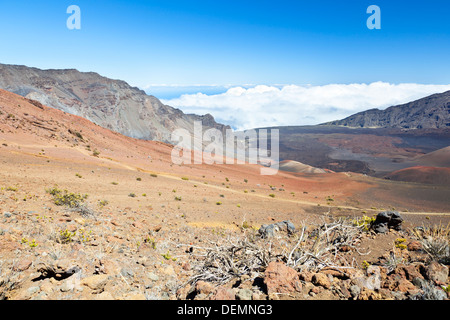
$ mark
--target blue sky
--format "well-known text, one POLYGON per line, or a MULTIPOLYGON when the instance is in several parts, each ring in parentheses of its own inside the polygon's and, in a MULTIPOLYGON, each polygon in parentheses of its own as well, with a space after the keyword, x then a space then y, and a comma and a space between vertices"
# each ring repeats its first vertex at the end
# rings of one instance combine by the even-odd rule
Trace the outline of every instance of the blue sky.
POLYGON ((343 84, 383 82, 394 84, 406 83, 450 85, 450 24, 448 20, 450 0, 413 1, 396 0, 292 1, 175 0, 135 1, 110 0, 106 1, 81 0, 33 1, 17 0, 0 2, 0 28, 2 32, 0 63, 21 64, 42 68, 75 68, 81 71, 94 71, 108 77, 125 80, 132 85, 141 87, 160 98, 172 99, 183 93, 189 94, 199 92, 214 94, 225 92, 232 86, 247 86, 266 85, 270 86, 297 85, 323 86, 334 83, 343 84), (370 30, 366 27, 367 7, 374 4, 381 8, 381 30, 370 30), (67 7, 74 4, 81 8, 81 30, 66 29, 67 7))
POLYGON ((0 62, 48 68, 74 67, 83 71, 96 71, 107 76, 121 79, 142 87, 151 84, 220 84, 312 84, 345 83, 383 81, 394 83, 406 82, 444 84, 450 83, 450 24, 448 20, 450 5, 449 0, 413 1, 350 0, 340 1, 264 1, 211 1, 171 1, 167 0, 149 1, 98 1, 86 0, 31 1, 17 0, 0 2, 0 27, 2 31, 2 47, 0 51, 0 62), (82 30, 67 30, 66 25, 66 7, 76 3, 81 9, 82 30), (375 3, 381 8, 382 30, 370 30, 366 27, 367 7, 375 3))

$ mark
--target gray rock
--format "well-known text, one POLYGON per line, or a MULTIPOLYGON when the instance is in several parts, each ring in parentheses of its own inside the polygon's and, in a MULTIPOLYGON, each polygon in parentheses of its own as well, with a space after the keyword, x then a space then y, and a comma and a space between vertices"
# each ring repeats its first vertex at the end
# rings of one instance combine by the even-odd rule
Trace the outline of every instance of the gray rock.
POLYGON ((29 287, 27 290, 27 291, 29 294, 33 294, 40 291, 40 287, 38 286, 32 286, 34 287, 29 287))
POLYGON ((380 233, 387 233, 389 230, 391 228, 395 230, 401 230, 401 225, 404 219, 401 216, 397 211, 386 211, 378 213, 378 214, 375 221, 373 223, 371 227, 375 232, 380 233))
POLYGON ((147 274, 148 278, 153 281, 157 281, 159 280, 159 276, 155 274, 150 272, 150 273, 147 274))
POLYGON ((387 233, 389 231, 388 224, 386 223, 378 223, 373 225, 372 228, 376 233, 387 233))
POLYGON ((446 266, 435 261, 432 261, 426 268, 426 276, 428 279, 433 281, 445 283, 447 280, 449 273, 449 268, 446 266))
POLYGON ((74 288, 74 283, 73 283, 69 281, 65 281, 60 287, 60 291, 63 292, 68 292, 73 290, 74 288))
POLYGON ((282 221, 284 222, 279 222, 274 224, 264 225, 262 225, 258 231, 262 238, 269 238, 274 236, 278 232, 285 232, 289 235, 293 234, 296 230, 294 225, 289 221, 282 221))
POLYGON ((412 282, 415 286, 421 289, 427 284, 427 281, 424 279, 417 277, 413 279, 412 282))
POLYGON ((405 293, 404 293, 400 291, 391 291, 391 295, 393 296, 395 300, 405 300, 406 298, 406 297, 405 293))
POLYGON ((443 300, 447 298, 447 294, 440 288, 434 285, 432 281, 426 282, 428 281, 424 281, 422 288, 421 287, 422 291, 410 297, 411 300, 443 300))
POLYGON ((349 291, 351 295, 353 298, 357 298, 359 295, 361 291, 361 288, 360 287, 356 285, 352 285, 351 287, 350 285, 349 291))
POLYGON ((252 300, 252 297, 253 293, 251 289, 241 289, 237 291, 236 297, 240 300, 252 300))
POLYGON ((131 278, 134 277, 134 272, 129 268, 122 268, 120 272, 122 275, 122 276, 131 278))

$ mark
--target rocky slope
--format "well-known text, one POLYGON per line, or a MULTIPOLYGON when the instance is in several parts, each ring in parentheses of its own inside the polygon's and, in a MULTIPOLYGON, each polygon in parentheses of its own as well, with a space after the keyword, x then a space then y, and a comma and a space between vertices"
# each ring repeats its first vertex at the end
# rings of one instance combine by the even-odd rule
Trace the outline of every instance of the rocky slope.
POLYGON ((172 131, 178 128, 183 128, 193 133, 193 123, 198 120, 203 122, 204 129, 213 127, 223 131, 230 127, 216 123, 213 117, 209 114, 202 116, 190 114, 184 114, 181 110, 162 104, 156 97, 147 95, 144 91, 130 85, 123 81, 110 79, 93 72, 80 72, 74 69, 54 70, 43 70, 25 66, 0 64, 0 88, 40 102, 45 105, 85 118, 101 126, 133 138, 170 142, 170 136, 172 131))
POLYGON ((412 102, 396 106, 392 106, 384 110, 373 109, 358 113, 341 120, 333 121, 326 124, 333 125, 350 127, 379 128, 408 128, 412 129, 429 128, 443 128, 450 127, 450 91, 432 95, 412 102))
POLYGON ((258 165, 173 165, 170 157, 172 146, 159 142, 130 138, 96 125, 81 117, 64 112, 0 89, 0 300, 110 300, 143 299, 160 300, 177 299, 262 300, 265 304, 276 299, 440 299, 446 299, 450 282, 447 256, 431 257, 425 250, 437 239, 436 246, 448 241, 448 207, 448 189, 444 189, 441 203, 436 199, 440 189, 397 183, 356 174, 292 174, 281 171, 275 176, 261 176, 258 165), (404 229, 390 228, 390 219, 384 232, 372 218, 360 215, 378 213, 378 208, 390 208, 394 206, 402 212, 404 229), (433 196, 421 204, 429 212, 417 212, 417 201, 426 196, 428 188, 433 196), (440 231, 432 228, 439 225, 446 228, 440 231), (360 195, 365 190, 369 196, 360 195))

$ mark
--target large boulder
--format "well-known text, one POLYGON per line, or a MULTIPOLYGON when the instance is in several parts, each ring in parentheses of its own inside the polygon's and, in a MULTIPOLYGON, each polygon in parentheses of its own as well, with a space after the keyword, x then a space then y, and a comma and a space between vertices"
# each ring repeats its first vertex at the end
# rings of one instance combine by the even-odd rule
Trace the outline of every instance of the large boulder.
POLYGON ((439 263, 435 261, 433 261, 426 267, 426 271, 425 274, 428 279, 438 283, 446 283, 447 280, 449 275, 449 268, 446 266, 439 263))
POLYGON ((302 285, 298 275, 297 271, 287 266, 281 262, 270 262, 265 271, 265 275, 264 282, 267 288, 268 294, 286 293, 287 294, 297 292, 301 292, 302 288, 302 285))
POLYGON ((397 230, 401 230, 401 225, 404 220, 400 214, 396 211, 386 211, 378 213, 378 214, 375 221, 373 223, 371 227, 376 233, 386 233, 391 229, 397 230))

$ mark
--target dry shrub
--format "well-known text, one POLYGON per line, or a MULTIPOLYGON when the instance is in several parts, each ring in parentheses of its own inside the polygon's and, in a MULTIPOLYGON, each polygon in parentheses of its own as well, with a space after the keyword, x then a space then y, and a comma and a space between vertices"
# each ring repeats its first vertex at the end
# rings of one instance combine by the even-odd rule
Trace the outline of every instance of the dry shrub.
POLYGON ((221 239, 216 242, 211 241, 209 246, 203 247, 181 244, 177 246, 187 246, 193 249, 193 257, 197 259, 191 263, 193 274, 188 283, 193 284, 200 280, 221 284, 227 283, 234 278, 239 278, 246 275, 253 279, 259 277, 271 261, 282 261, 288 266, 299 271, 303 270, 318 271, 324 267, 347 268, 352 268, 351 263, 345 261, 345 257, 341 253, 341 248, 345 246, 352 248, 356 251, 360 236, 363 232, 363 226, 355 225, 351 220, 339 218, 309 228, 304 225, 292 235, 280 234, 278 236, 266 239, 261 238, 255 230, 251 229, 245 232, 243 236, 229 237, 221 239))

